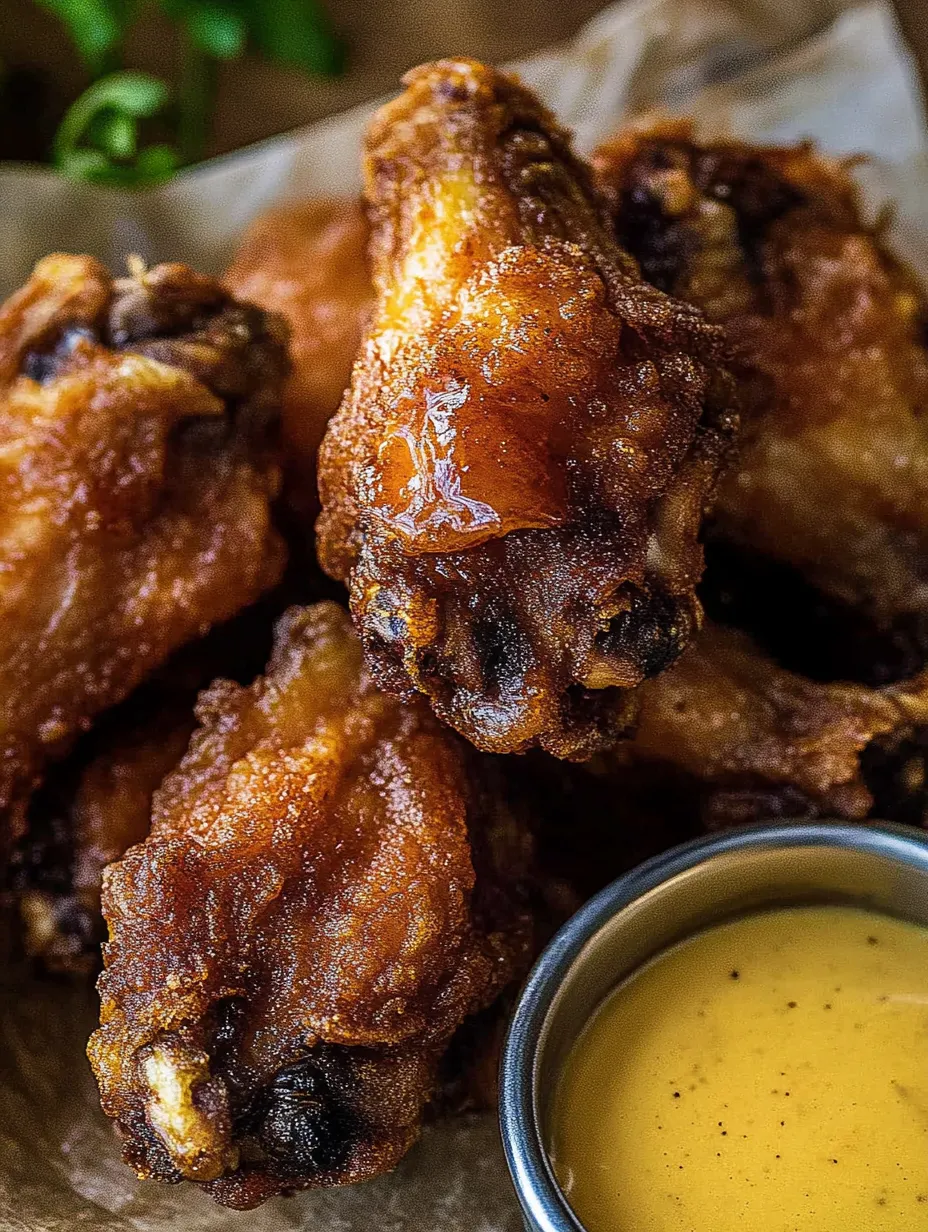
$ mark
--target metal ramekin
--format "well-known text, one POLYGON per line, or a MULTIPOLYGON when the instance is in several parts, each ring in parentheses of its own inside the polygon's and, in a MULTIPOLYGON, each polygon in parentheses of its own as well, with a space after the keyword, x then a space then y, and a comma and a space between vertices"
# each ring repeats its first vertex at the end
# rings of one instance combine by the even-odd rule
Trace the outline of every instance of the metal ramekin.
POLYGON ((928 924, 928 835, 903 826, 816 823, 752 827, 705 838, 680 846, 643 864, 599 893, 560 930, 535 966, 520 997, 504 1048, 500 1087, 500 1114, 504 1149, 529 1232, 577 1232, 583 1229, 557 1185, 544 1147, 552 1094, 568 1050, 594 1010, 621 979, 661 950, 711 924, 749 910, 779 905, 821 902, 851 903, 928 924))

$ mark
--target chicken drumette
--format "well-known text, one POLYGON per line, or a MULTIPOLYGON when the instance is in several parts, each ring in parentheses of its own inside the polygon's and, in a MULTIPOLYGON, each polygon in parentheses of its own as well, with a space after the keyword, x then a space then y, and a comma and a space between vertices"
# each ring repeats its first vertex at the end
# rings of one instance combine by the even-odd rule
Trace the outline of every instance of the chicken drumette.
POLYGON ((277 580, 285 551, 270 522, 270 503, 279 481, 271 443, 286 366, 284 322, 232 299, 216 282, 179 265, 163 265, 114 282, 97 262, 87 257, 53 256, 42 261, 25 287, 0 308, 0 831, 0 850, 21 829, 27 801, 49 757, 59 755, 99 712, 121 700, 175 649, 236 612, 277 580))
POLYGON ((742 428, 736 460, 721 479, 710 532, 708 603, 751 628, 791 664, 822 676, 852 674, 878 684, 921 667, 928 647, 928 357, 925 296, 914 278, 887 250, 878 231, 865 224, 848 166, 818 155, 810 145, 771 149, 732 142, 696 143, 690 123, 665 121, 627 129, 598 152, 593 163, 612 204, 618 239, 633 252, 651 283, 702 308, 730 337, 742 398, 742 428))
POLYGON ((447 1043, 462 1019, 487 1005, 525 966, 531 951, 531 842, 502 799, 495 767, 438 724, 423 701, 408 706, 373 689, 347 614, 333 604, 289 611, 280 621, 267 674, 247 688, 220 681, 200 698, 200 725, 183 760, 156 795, 151 836, 105 874, 104 907, 110 930, 101 982, 102 1022, 89 1047, 105 1110, 116 1119, 125 1140, 125 1157, 143 1177, 200 1182, 221 1203, 244 1208, 295 1188, 360 1180, 393 1166, 413 1140, 447 1043))
POLYGON ((350 582, 352 611, 371 668, 381 686, 403 697, 424 692, 438 715, 482 749, 507 753, 538 745, 561 757, 582 757, 614 739, 630 719, 634 686, 671 663, 698 627, 699 607, 693 592, 703 564, 697 535, 731 424, 720 333, 695 310, 644 284, 632 259, 616 244, 587 171, 571 151, 567 135, 531 94, 509 77, 472 61, 444 61, 412 71, 401 96, 378 113, 366 137, 365 175, 376 307, 345 401, 330 425, 320 456, 319 559, 331 576, 350 582))

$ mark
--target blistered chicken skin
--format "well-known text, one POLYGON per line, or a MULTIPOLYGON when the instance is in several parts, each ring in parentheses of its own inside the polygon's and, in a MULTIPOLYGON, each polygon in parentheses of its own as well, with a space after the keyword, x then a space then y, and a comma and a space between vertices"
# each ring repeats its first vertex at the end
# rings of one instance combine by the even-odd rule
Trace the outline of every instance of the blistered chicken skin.
POLYGON ((493 768, 436 723, 425 704, 406 705, 374 690, 346 612, 331 604, 289 611, 280 621, 268 673, 248 688, 221 681, 200 698, 198 729, 187 754, 156 795, 151 836, 106 873, 103 908, 111 931, 100 986, 103 1016, 89 1048, 105 1111, 115 1118, 125 1141, 125 1157, 143 1177, 199 1182, 221 1203, 244 1208, 297 1188, 361 1180, 392 1167, 415 1139, 423 1106, 435 1086, 440 1058, 461 1020, 486 1006, 523 969, 530 953, 529 839, 496 792, 493 768))
POLYGON ((472 61, 443 61, 409 73, 404 94, 378 112, 366 136, 364 166, 376 308, 344 403, 330 425, 320 454, 320 562, 332 576, 350 583, 352 612, 371 668, 381 686, 405 698, 422 691, 440 717, 484 750, 512 753, 537 744, 560 757, 583 757, 615 739, 632 717, 634 687, 672 662, 694 633, 701 613, 693 591, 703 565, 698 530, 731 426, 720 333, 697 312, 642 283, 634 262, 615 242, 587 171, 571 151, 567 135, 531 94, 509 77, 472 61))

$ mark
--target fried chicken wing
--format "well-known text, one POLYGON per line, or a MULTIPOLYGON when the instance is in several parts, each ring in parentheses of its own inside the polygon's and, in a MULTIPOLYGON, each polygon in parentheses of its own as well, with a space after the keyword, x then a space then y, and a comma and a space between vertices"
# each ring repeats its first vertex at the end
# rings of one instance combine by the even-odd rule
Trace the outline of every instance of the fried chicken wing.
POLYGON ((619 240, 633 252, 650 282, 701 307, 710 319, 724 325, 732 343, 742 395, 743 425, 737 458, 720 482, 711 537, 725 547, 723 582, 769 640, 783 645, 788 631, 806 666, 810 627, 822 626, 814 652, 834 667, 864 676, 879 680, 884 656, 908 672, 924 662, 928 639, 928 363, 925 296, 913 276, 886 250, 878 231, 866 226, 847 165, 827 160, 808 145, 777 149, 722 142, 697 145, 690 123, 665 121, 627 130, 598 152, 593 162, 612 202, 619 240), (917 654, 905 656, 898 643, 902 635, 917 643, 917 654), (786 585, 790 598, 777 602, 786 585))
POLYGON ((286 451, 285 487, 289 501, 304 521, 312 521, 318 511, 316 457, 328 421, 337 408, 350 381, 351 370, 372 308, 373 295, 367 257, 369 228, 359 203, 348 199, 328 199, 277 207, 260 216, 247 231, 223 280, 235 296, 283 316, 290 327, 292 370, 284 391, 281 425, 286 451))
POLYGON ((39 263, 31 280, 0 309, 0 818, 7 842, 21 829, 26 803, 48 757, 59 754, 104 709, 121 700, 176 648, 234 613, 276 581, 283 566, 283 546, 271 525, 270 503, 279 482, 271 444, 286 362, 284 322, 233 300, 216 282, 179 265, 163 265, 116 282, 90 257, 52 256, 39 263))
POLYGON ((220 1203, 243 1208, 297 1188, 359 1180, 392 1167, 411 1144, 449 1039, 464 1018, 486 1006, 529 960, 532 926, 529 908, 531 841, 494 787, 494 767, 439 725, 422 702, 408 706, 373 690, 347 613, 330 603, 290 611, 280 620, 268 673, 246 689, 222 680, 200 698, 198 730, 184 759, 156 793, 151 836, 105 874, 104 911, 111 931, 101 980, 102 1022, 88 1049, 107 1113, 116 1119, 125 1140, 125 1157, 143 1177, 200 1182, 220 1203))
POLYGON ((603 756, 617 789, 658 813, 663 810, 701 819, 711 827, 779 817, 837 816, 858 821, 872 813, 879 802, 883 815, 913 821, 925 811, 924 735, 928 730, 928 674, 880 691, 859 685, 815 682, 778 667, 742 633, 707 622, 694 644, 666 674, 644 686, 636 737, 603 756), (907 773, 909 790, 886 812, 890 790, 898 789, 907 773))
POLYGON ((615 244, 587 171, 571 151, 567 135, 529 92, 503 74, 471 61, 443 61, 409 73, 404 94, 377 113, 366 138, 365 178, 377 306, 344 402, 329 428, 320 455, 319 560, 333 577, 350 581, 352 612, 379 684, 404 698, 423 691, 439 716, 482 749, 507 753, 538 745, 561 757, 583 757, 614 738, 628 724, 634 686, 672 662, 700 620, 694 587, 702 568, 698 529, 731 425, 720 333, 697 312, 643 284, 633 260, 615 244))

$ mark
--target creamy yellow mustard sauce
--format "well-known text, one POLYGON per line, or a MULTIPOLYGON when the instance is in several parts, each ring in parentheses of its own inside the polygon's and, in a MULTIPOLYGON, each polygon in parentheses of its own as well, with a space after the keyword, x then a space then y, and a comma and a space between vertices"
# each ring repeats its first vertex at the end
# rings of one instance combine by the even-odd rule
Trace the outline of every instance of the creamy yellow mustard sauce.
POLYGON ((813 906, 762 912, 712 928, 665 952, 616 989, 598 1010, 574 1047, 556 1091, 549 1142, 555 1173, 575 1213, 591 1232, 928 1232, 928 929, 851 907, 813 906))

